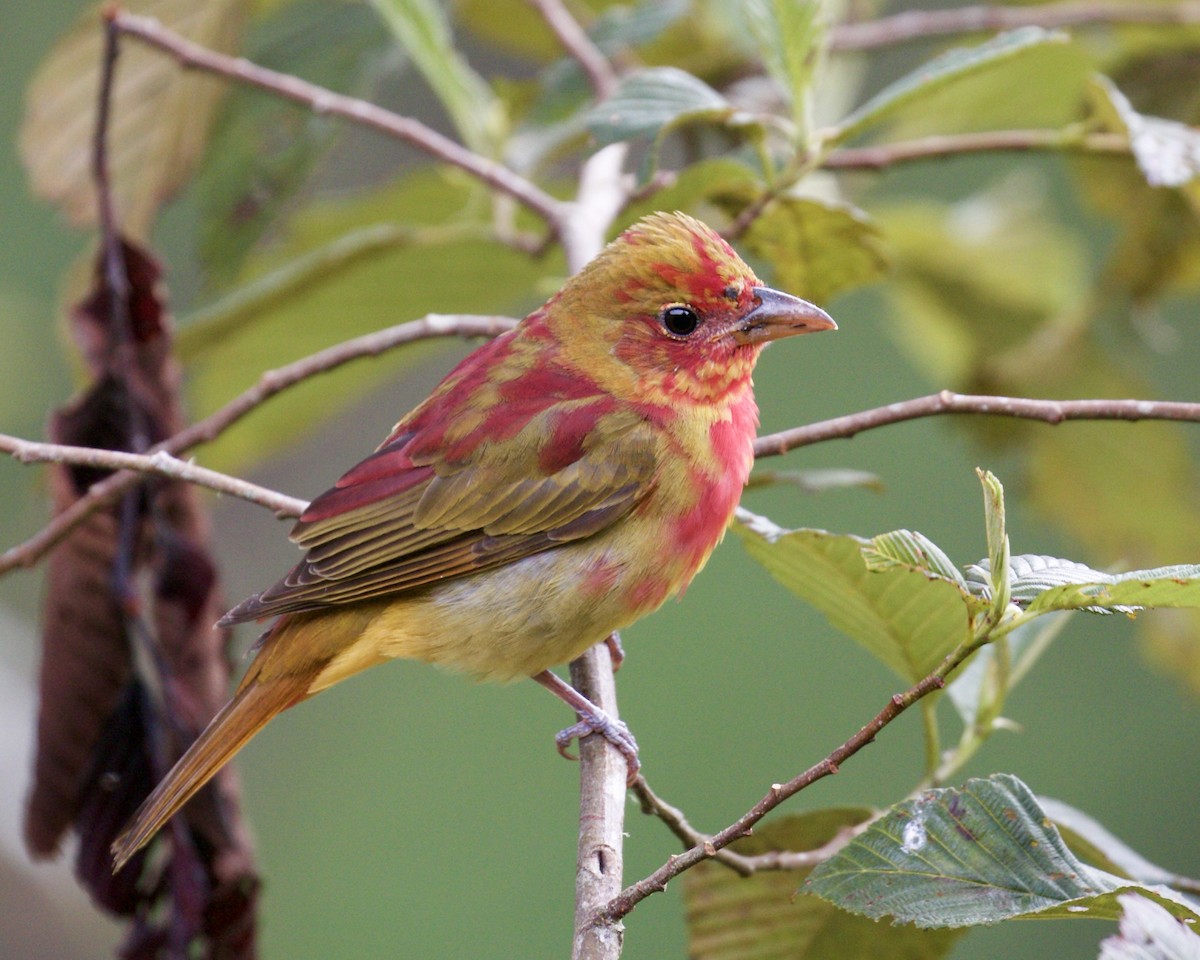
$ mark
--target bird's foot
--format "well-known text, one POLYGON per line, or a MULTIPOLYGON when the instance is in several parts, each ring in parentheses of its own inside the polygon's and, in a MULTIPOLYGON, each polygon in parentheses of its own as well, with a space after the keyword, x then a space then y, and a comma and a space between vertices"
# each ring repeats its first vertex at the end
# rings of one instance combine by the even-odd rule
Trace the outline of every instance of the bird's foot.
POLYGON ((559 732, 556 736, 556 745, 560 754, 569 759, 578 759, 569 752, 570 742, 595 734, 601 735, 625 757, 627 764, 627 782, 632 784, 640 769, 637 742, 625 724, 596 705, 551 671, 545 670, 531 678, 548 689, 571 707, 579 718, 579 722, 559 732))
POLYGON ((625 757, 627 765, 627 783, 632 784, 640 769, 639 749, 635 737, 626 725, 598 708, 592 708, 595 712, 556 734, 555 741, 559 753, 565 758, 572 760, 578 760, 569 750, 572 741, 596 734, 602 736, 625 757))

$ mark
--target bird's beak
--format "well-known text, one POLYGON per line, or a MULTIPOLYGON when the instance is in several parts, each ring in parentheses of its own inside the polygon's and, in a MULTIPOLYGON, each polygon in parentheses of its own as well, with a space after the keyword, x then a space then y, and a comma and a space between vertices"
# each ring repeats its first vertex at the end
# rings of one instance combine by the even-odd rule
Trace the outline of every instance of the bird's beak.
POLYGON ((800 334, 825 330, 837 330, 837 325, 829 315, 810 302, 770 288, 759 286, 751 289, 758 302, 742 319, 732 332, 734 337, 740 344, 756 344, 800 334))

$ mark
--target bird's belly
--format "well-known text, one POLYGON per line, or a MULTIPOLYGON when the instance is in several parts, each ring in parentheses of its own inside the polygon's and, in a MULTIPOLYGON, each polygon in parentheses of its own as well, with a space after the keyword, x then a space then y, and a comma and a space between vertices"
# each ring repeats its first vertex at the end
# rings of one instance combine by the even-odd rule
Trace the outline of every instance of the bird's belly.
POLYGON ((651 605, 637 602, 637 582, 643 578, 636 565, 619 559, 621 550, 597 550, 595 542, 566 545, 499 568, 437 585, 419 598, 382 609, 363 638, 384 656, 417 659, 471 673, 479 678, 504 681, 527 677, 572 659, 663 601, 669 591, 664 588, 651 605))

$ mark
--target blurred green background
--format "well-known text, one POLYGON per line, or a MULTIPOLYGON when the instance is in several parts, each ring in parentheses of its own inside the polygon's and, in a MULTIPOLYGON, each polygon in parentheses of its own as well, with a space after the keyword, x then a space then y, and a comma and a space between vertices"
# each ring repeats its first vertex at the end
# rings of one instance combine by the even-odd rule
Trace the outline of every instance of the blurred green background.
MULTIPOLYGON (((370 672, 284 716, 248 747, 239 760, 263 875, 262 954, 271 959, 395 957, 566 957, 571 933, 577 790, 576 770, 556 756, 551 737, 570 717, 536 685, 476 686, 419 665, 395 664, 370 672)), ((620 689, 622 714, 637 734, 649 782, 701 828, 718 829, 778 782, 823 756, 875 713, 900 685, 886 670, 767 578, 730 538, 686 596, 628 632, 620 689), (736 610, 736 633, 719 630, 736 610)), ((966 773, 1013 772, 1034 789, 1086 810, 1151 860, 1185 874, 1200 872, 1200 834, 1180 825, 1194 816, 1200 776, 1200 712, 1179 683, 1147 666, 1125 618, 1078 617, 1008 705, 1025 732, 994 737, 966 773)), ((39 437, 47 411, 69 395, 72 381, 62 347, 58 290, 65 272, 92 240, 65 227, 53 209, 29 199, 15 147, 23 90, 36 63, 84 5, 72 0, 6 0, 0 18, 6 40, 0 67, 0 120, 7 145, 0 157, 0 431, 39 437)), ((744 502, 780 522, 869 535, 901 526, 922 531, 962 564, 985 554, 976 464, 1005 476, 1005 464, 974 444, 960 424, 946 419, 911 423, 793 454, 780 464, 879 471, 887 492, 846 491, 807 497, 790 490, 751 491, 744 502)), ((120 931, 94 911, 70 881, 68 862, 30 865, 20 842, 20 811, 28 782, 40 575, 35 569, 0 578, 0 957, 63 960, 110 955, 120 931)), ((765 357, 757 381, 764 432, 937 390, 911 365, 884 328, 884 299, 869 290, 827 304, 842 326, 837 336, 783 344, 765 357)), ((258 469, 251 478, 297 496, 312 496, 375 443, 466 349, 442 346, 416 373, 386 387, 311 439, 258 469)), ((919 776, 922 738, 915 715, 892 725, 872 748, 791 804, 791 809, 895 801, 919 776)), ((235 501, 213 501, 219 556, 231 602, 262 586, 294 560, 282 526, 263 511, 235 501)), ((1098 923, 1011 923, 970 934, 954 957, 1092 957, 1108 928, 1098 923)), ((966 159, 882 176, 877 196, 966 196, 1019 161, 966 159)), ((678 883, 640 906, 628 922, 625 956, 637 960, 685 955, 678 883)), ((45 511, 38 469, 0 462, 0 534, 6 547, 38 529, 45 511)), ((169 213, 154 240, 181 308, 196 289, 193 221, 186 205, 169 213)), ((1197 338, 1185 336, 1149 373, 1157 396, 1196 400, 1197 338)), ((629 808, 626 876, 636 880, 676 849, 666 829, 629 808)), ((1120 558, 1087 556, 1014 503, 1009 520, 1014 549, 1108 563, 1120 558)), ((335 155, 346 165, 390 163, 386 145, 356 133, 335 155)), ((1051 197, 1066 189, 1059 158, 1030 157, 1019 162, 1051 197)), ((1194 331, 1196 302, 1175 301, 1162 320, 1194 331)), ((495 303, 497 311, 521 311, 542 299, 533 289, 522 303, 495 303)), ((1105 427, 1137 446, 1138 426, 1105 427)), ((876 72, 897 68, 891 56, 877 58, 876 72)), ((392 322, 411 318, 399 304, 392 322)))

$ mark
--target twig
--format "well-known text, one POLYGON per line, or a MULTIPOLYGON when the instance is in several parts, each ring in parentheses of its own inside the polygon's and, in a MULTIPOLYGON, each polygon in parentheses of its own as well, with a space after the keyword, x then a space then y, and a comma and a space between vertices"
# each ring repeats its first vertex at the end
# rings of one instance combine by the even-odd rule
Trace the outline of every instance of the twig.
POLYGON ((932 136, 909 141, 863 147, 835 149, 818 160, 808 155, 795 157, 789 173, 749 203, 722 232, 722 236, 731 241, 738 239, 770 205, 782 196, 810 169, 876 171, 905 163, 935 160, 970 154, 1048 151, 1121 155, 1131 152, 1128 137, 1118 133, 1086 132, 1081 129, 1026 129, 932 136))
POLYGON ((967 414, 1001 416, 1041 421, 1054 425, 1070 420, 1159 420, 1200 422, 1200 403, 1122 399, 1056 400, 958 394, 947 390, 941 392, 799 427, 757 438, 754 449, 756 457, 782 454, 798 447, 829 440, 850 438, 861 432, 903 421, 944 414, 967 414))
POLYGON ((1153 25, 1180 25, 1200 22, 1200 2, 1181 2, 1173 4, 1153 4, 1140 0, 1133 2, 1071 1, 1020 8, 982 5, 943 10, 911 11, 864 22, 835 25, 830 31, 830 48, 836 50, 865 50, 954 34, 1005 30, 1028 26, 1038 26, 1048 29, 1090 25, 1146 24, 1153 25))
POLYGON ((150 454, 139 454, 112 450, 30 441, 0 433, 0 451, 8 452, 21 463, 60 463, 109 470, 130 470, 184 481, 237 497, 268 508, 281 517, 298 517, 308 505, 306 501, 179 459, 163 450, 150 454))
POLYGON ((750 834, 754 825, 782 802, 819 780, 838 772, 840 765, 874 740, 878 733, 909 707, 930 693, 943 687, 947 675, 977 648, 965 645, 945 658, 936 670, 903 693, 894 695, 883 709, 865 726, 822 760, 786 783, 777 784, 740 818, 703 843, 697 844, 680 854, 670 858, 655 871, 624 890, 593 917, 592 924, 600 929, 611 929, 648 896, 664 890, 669 881, 702 860, 708 859, 734 841, 750 834))
POLYGON ((537 9, 565 49, 579 64, 585 73, 598 100, 605 100, 615 89, 617 78, 612 66, 601 50, 595 45, 581 26, 560 0, 530 0, 531 4, 537 9))
POLYGON ((183 68, 203 70, 270 91, 279 96, 306 105, 316 113, 340 116, 404 141, 436 158, 466 171, 494 189, 515 199, 542 218, 553 232, 558 230, 563 213, 560 202, 508 167, 474 152, 412 118, 397 114, 363 100, 333 92, 290 75, 267 69, 241 58, 233 58, 207 49, 169 30, 153 19, 114 9, 107 13, 115 29, 170 54, 183 68))
POLYGON ((752 856, 743 855, 729 849, 710 849, 712 838, 692 827, 680 810, 658 796, 640 773, 630 788, 640 800, 643 813, 658 817, 681 840, 688 846, 704 846, 710 858, 722 863, 744 878, 763 871, 784 871, 810 868, 833 856, 869 827, 878 817, 871 817, 854 826, 842 828, 827 842, 819 847, 805 851, 778 850, 752 856))
MULTIPOLYGON (((176 456, 202 443, 209 442, 272 396, 310 377, 330 370, 358 358, 377 355, 400 345, 436 336, 494 336, 511 328, 517 322, 509 318, 481 316, 459 316, 430 314, 424 318, 347 341, 278 369, 264 372, 257 383, 220 409, 150 449, 149 454, 161 450, 176 456)), ((93 485, 87 492, 30 539, 0 554, 0 575, 18 567, 30 567, 55 546, 89 515, 138 481, 139 474, 123 471, 93 485)))
POLYGON ((1130 150, 1128 137, 1114 133, 1078 133, 1047 129, 1028 129, 935 136, 897 143, 835 150, 823 159, 821 168, 831 170, 877 170, 903 163, 946 158, 965 154, 1046 151, 1082 152, 1104 154, 1128 154, 1130 150))

